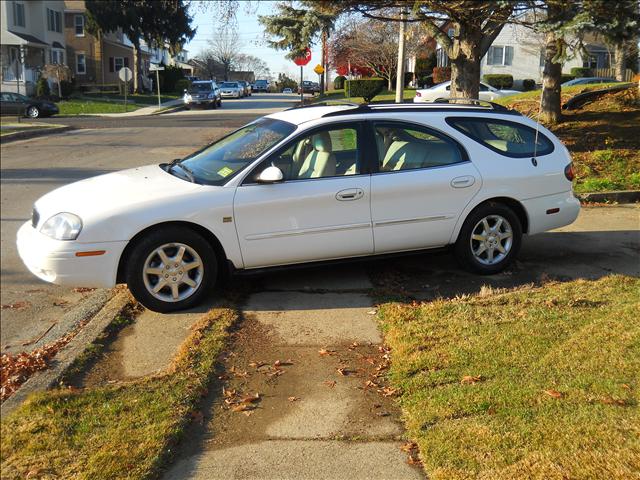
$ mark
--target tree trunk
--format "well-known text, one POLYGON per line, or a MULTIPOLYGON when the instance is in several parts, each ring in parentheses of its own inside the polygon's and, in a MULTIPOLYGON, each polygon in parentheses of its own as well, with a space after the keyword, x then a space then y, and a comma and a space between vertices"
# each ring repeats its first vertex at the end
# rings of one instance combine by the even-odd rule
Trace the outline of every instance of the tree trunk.
POLYGON ((403 103, 404 81, 405 46, 406 26, 405 20, 407 16, 407 12, 404 7, 401 12, 401 21, 399 30, 398 45, 397 72, 396 70, 396 84, 395 103, 403 103))
POLYGON ((542 121, 552 124, 558 123, 562 120, 561 109, 561 78, 562 64, 553 61, 559 53, 559 40, 554 32, 548 32, 545 37, 545 63, 543 73, 543 86, 541 104, 541 117, 542 121))
POLYGON ((626 67, 626 54, 624 42, 621 42, 615 45, 615 76, 616 80, 623 81, 625 80, 626 67))
MULTIPOLYGON (((326 70, 325 60, 326 54, 327 34, 326 30, 322 30, 322 35, 321 60, 320 65, 326 70)), ((320 76, 320 97, 324 96, 325 90, 325 76, 324 71, 320 76)))
POLYGON ((141 59, 140 50, 140 45, 138 41, 133 42, 133 87, 135 93, 141 93, 141 86, 139 80, 139 72, 141 72, 141 67, 140 63, 141 59))
POLYGON ((480 51, 480 45, 482 38, 482 31, 462 33, 461 31, 459 39, 454 39, 450 57, 451 67, 451 83, 450 98, 460 98, 479 99, 480 65, 481 58, 480 51))

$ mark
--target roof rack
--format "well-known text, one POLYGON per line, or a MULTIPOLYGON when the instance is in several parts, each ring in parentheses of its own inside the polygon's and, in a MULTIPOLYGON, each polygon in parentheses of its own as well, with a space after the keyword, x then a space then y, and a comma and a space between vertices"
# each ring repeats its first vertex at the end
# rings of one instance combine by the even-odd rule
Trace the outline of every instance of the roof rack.
POLYGON ((307 105, 297 105, 289 108, 284 111, 287 111, 304 108, 310 108, 322 106, 337 106, 344 105, 358 107, 362 105, 354 102, 338 100, 326 100, 328 101, 319 102, 307 105))
POLYGON ((430 103, 415 103, 411 102, 403 103, 389 103, 387 102, 363 104, 353 104, 354 108, 346 110, 342 110, 326 113, 323 117, 368 113, 395 112, 417 110, 442 111, 471 112, 475 112, 485 110, 492 110, 503 114, 522 115, 518 112, 493 102, 479 99, 454 98, 430 103), (464 101, 467 103, 452 103, 452 101, 464 101))

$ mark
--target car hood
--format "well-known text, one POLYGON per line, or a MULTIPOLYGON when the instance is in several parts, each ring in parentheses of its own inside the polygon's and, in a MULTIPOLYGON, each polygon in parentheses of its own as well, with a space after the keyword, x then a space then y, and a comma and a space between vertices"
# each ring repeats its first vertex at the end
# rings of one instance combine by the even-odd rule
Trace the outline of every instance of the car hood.
POLYGON ((198 190, 201 186, 181 179, 166 172, 157 165, 149 165, 93 177, 61 187, 43 196, 34 204, 39 213, 41 221, 45 221, 52 216, 61 212, 68 212, 78 215, 83 221, 94 218, 109 218, 135 206, 168 202, 173 198, 198 190))

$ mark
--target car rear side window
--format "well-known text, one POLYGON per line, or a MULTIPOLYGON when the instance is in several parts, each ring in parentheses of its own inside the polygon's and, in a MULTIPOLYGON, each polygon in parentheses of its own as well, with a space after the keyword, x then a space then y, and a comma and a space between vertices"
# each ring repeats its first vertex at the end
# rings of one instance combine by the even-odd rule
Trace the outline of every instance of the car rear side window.
POLYGON ((469 118, 449 117, 445 121, 457 130, 481 144, 505 156, 519 158, 547 155, 554 150, 553 143, 542 133, 538 131, 537 148, 535 144, 536 134, 535 129, 521 124, 504 120, 477 117, 469 118))

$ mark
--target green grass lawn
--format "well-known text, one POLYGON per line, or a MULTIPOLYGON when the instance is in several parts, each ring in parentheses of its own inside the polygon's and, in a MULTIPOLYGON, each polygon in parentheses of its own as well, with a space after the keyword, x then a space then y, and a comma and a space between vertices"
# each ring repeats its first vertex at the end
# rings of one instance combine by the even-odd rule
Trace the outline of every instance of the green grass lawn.
POLYGON ((484 289, 478 295, 439 300, 422 304, 386 303, 379 308, 380 322, 392 353, 391 382, 402 391, 399 399, 408 436, 418 444, 425 471, 430 479, 486 478, 491 479, 535 478, 634 479, 640 471, 640 296, 640 278, 609 276, 596 281, 582 280, 531 287, 506 292, 484 289))
MULTIPOLYGON (((127 101, 141 105, 157 105, 158 99, 157 94, 133 94, 127 96, 127 101)), ((87 93, 78 98, 81 98, 95 100, 107 100, 124 102, 124 95, 112 93, 87 93)), ((182 97, 181 95, 173 94, 161 94, 161 102, 163 103, 168 101, 177 99, 182 97)))
POLYGON ((217 308, 206 314, 194 329, 165 374, 117 385, 79 390, 54 390, 33 397, 1 423, 1 467, 3 479, 46 478, 78 478, 103 479, 157 477, 160 469, 168 460, 185 428, 197 415, 196 410, 201 399, 206 394, 216 361, 224 345, 229 329, 237 320, 237 313, 233 309, 217 308))
MULTIPOLYGON (((101 101, 73 98, 75 99, 63 100, 57 103, 60 111, 59 115, 75 115, 90 114, 113 113, 124 113, 125 111, 124 103, 120 103, 109 101, 101 101)), ((142 106, 128 103, 126 112, 130 112, 138 109, 142 106)))

